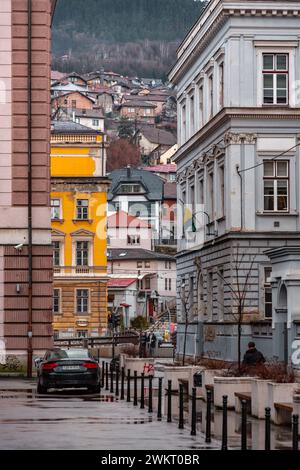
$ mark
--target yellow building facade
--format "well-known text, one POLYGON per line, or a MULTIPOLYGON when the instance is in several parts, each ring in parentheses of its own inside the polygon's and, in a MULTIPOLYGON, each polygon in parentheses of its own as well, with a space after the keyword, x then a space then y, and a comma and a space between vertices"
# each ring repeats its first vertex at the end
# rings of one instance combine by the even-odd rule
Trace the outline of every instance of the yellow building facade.
POLYGON ((55 122, 52 130, 51 145, 51 206, 54 282, 53 298, 54 332, 56 338, 98 336, 106 332, 107 326, 107 282, 106 233, 106 215, 107 193, 109 186, 109 182, 105 177, 105 142, 102 134, 74 123, 66 122, 55 122))

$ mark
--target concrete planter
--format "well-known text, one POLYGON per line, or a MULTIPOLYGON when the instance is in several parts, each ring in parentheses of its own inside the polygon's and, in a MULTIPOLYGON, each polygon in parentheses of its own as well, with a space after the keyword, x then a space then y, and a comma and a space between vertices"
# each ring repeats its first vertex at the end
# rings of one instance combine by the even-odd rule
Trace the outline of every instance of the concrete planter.
POLYGON ((282 383, 268 382, 268 402, 267 406, 271 408, 271 419, 274 424, 282 424, 286 422, 290 422, 290 416, 286 416, 286 413, 280 411, 275 408, 275 403, 283 403, 293 405, 293 399, 294 391, 299 388, 299 384, 295 383, 282 383))
POLYGON ((223 395, 228 395, 228 408, 235 409, 235 393, 251 393, 251 384, 254 378, 246 377, 214 377, 214 403, 216 407, 223 407, 223 395))
POLYGON ((125 367, 125 363, 126 359, 128 356, 127 354, 123 353, 121 353, 120 356, 120 370, 123 367, 125 367))
POLYGON ((223 375, 224 371, 223 369, 204 369, 202 372, 202 386, 200 390, 199 389, 199 394, 202 393, 202 395, 206 400, 206 386, 213 386, 215 377, 219 376, 220 377, 223 375))
POLYGON ((192 368, 192 366, 163 366, 163 388, 167 389, 168 385, 168 381, 171 380, 172 384, 172 390, 176 390, 176 392, 179 388, 179 381, 184 381, 188 383, 189 381, 190 376, 190 372, 192 368))
POLYGON ((136 358, 128 357, 128 356, 124 358, 124 363, 125 373, 127 373, 127 370, 131 370, 131 374, 133 377, 134 371, 137 371, 138 376, 139 376, 144 372, 146 376, 150 374, 154 375, 154 359, 152 358, 136 358))
POLYGON ((261 419, 265 419, 265 409, 268 405, 268 380, 257 379, 253 379, 251 385, 251 414, 257 418, 261 419))

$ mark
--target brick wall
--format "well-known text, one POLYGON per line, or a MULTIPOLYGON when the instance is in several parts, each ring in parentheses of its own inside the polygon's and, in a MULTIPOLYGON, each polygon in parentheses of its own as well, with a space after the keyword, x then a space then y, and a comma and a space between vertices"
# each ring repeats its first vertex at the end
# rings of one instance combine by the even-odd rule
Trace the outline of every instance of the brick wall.
MULTIPOLYGON (((28 0, 0 0, 0 167, 0 188, 0 256, 0 335, 4 337, 9 354, 18 354, 25 357, 28 344, 28 307, 29 303, 28 288, 28 163, 28 117, 29 113, 28 92, 28 0), (6 88, 5 103, 1 92, 1 86, 6 88), (14 246, 23 243, 22 250, 17 250, 14 246)), ((32 8, 32 64, 31 81, 32 99, 31 103, 32 119, 31 129, 32 139, 33 258, 33 349, 37 351, 52 346, 52 259, 50 206, 50 92, 51 0, 31 0, 32 8)))

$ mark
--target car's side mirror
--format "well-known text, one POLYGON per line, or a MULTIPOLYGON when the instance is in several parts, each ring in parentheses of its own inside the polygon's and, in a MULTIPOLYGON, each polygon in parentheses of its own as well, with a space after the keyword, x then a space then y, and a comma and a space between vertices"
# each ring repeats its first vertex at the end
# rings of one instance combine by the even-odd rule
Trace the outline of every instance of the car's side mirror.
POLYGON ((38 369, 38 367, 43 360, 43 358, 36 358, 34 361, 36 369, 37 367, 38 369))

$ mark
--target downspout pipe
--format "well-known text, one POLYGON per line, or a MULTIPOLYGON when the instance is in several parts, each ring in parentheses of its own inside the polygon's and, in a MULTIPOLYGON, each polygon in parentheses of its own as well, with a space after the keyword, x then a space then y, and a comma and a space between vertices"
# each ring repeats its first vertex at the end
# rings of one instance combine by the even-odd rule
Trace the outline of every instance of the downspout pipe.
POLYGON ((32 1, 28 0, 28 46, 27 44, 28 50, 28 167, 27 180, 28 202, 28 307, 27 350, 27 377, 32 378, 32 364, 33 354, 32 335, 33 313, 32 303, 33 269, 32 263, 33 253, 32 230, 33 232, 32 221, 32 108, 31 104, 32 100, 32 1))
POLYGON ((240 224, 241 222, 240 231, 242 232, 244 228, 244 216, 243 209, 244 201, 243 190, 244 192, 243 183, 243 178, 239 165, 236 165, 236 170, 240 180, 240 224))

